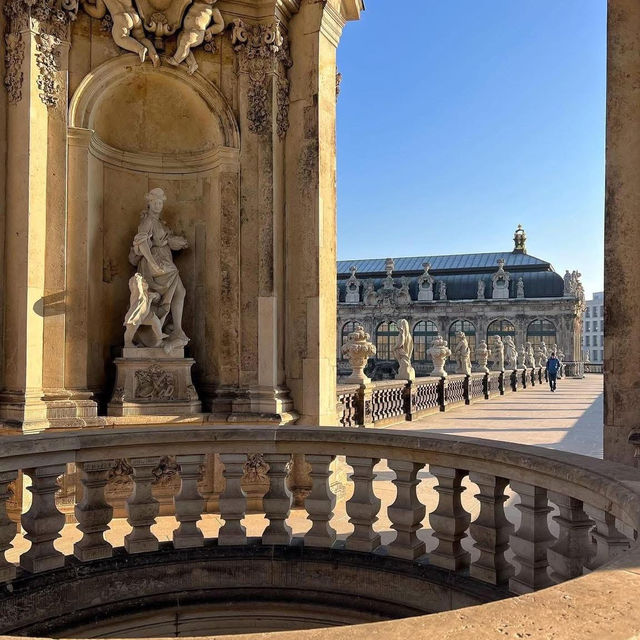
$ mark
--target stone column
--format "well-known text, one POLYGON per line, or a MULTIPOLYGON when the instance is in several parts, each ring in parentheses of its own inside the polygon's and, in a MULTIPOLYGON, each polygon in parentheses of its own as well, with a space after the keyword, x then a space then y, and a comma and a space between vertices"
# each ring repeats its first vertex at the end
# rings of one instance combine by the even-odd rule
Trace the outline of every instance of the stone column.
POLYGON ((6 41, 8 49, 5 77, 8 91, 7 141, 6 226, 4 265, 4 387, 0 396, 0 420, 26 431, 38 430, 49 426, 49 419, 68 409, 63 388, 64 308, 64 246, 66 127, 66 72, 68 47, 67 38, 69 10, 58 11, 53 4, 36 3, 33 7, 23 0, 9 0, 4 8, 8 19, 6 41), (45 251, 48 239, 52 246, 45 251))
POLYGON ((637 259, 637 223, 640 206, 640 160, 637 153, 640 143, 640 4, 634 0, 608 0, 608 50, 607 95, 605 240, 605 323, 606 329, 604 363, 605 382, 604 415, 604 458, 634 465, 633 448, 627 442, 629 431, 639 426, 638 413, 640 402, 637 392, 640 382, 640 370, 637 365, 640 360, 640 294, 636 285, 640 277, 640 263, 637 259))
POLYGON ((290 127, 285 142, 286 192, 284 267, 287 277, 285 288, 285 368, 287 385, 291 391, 295 408, 300 415, 299 424, 316 425, 333 425, 337 423, 336 408, 335 324, 336 302, 336 201, 335 178, 336 49, 346 20, 358 19, 363 6, 362 0, 330 0, 322 3, 305 0, 289 24, 289 33, 293 66, 290 70, 290 127))

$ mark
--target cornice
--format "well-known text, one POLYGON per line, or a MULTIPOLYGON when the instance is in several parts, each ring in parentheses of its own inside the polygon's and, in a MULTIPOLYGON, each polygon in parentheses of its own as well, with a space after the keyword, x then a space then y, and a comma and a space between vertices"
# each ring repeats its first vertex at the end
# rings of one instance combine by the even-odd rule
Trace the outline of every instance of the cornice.
POLYGON ((218 6, 229 23, 236 18, 240 18, 260 21, 273 20, 275 17, 286 25, 292 17, 299 11, 301 0, 220 0, 218 6))

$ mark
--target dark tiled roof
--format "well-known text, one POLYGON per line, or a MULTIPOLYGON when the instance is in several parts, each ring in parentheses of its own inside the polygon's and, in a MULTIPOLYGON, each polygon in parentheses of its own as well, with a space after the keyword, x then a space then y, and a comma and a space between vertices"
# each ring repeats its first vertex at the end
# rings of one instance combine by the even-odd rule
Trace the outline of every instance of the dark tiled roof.
MULTIPOLYGON (((533 256, 521 253, 508 252, 465 254, 454 255, 411 257, 394 258, 394 275, 400 273, 423 273, 422 263, 429 262, 431 266, 431 272, 476 270, 480 269, 493 271, 497 269, 497 262, 500 258, 505 260, 505 269, 521 267, 526 268, 536 267, 551 269, 550 263, 533 256)), ((338 275, 344 274, 349 275, 349 270, 352 265, 356 266, 358 275, 385 273, 385 258, 375 259, 338 261, 337 266, 338 275)))

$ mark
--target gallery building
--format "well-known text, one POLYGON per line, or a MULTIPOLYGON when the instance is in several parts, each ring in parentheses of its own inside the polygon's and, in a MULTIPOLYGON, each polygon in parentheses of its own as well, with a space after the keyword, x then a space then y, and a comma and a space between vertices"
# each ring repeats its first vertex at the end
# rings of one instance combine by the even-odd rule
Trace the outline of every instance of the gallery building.
POLYGON ((392 350, 398 332, 397 321, 407 319, 412 329, 414 341, 414 366, 419 375, 426 375, 431 369, 428 352, 431 343, 437 335, 444 336, 454 352, 458 332, 463 331, 468 338, 474 363, 476 344, 485 339, 490 347, 494 336, 512 336, 518 348, 526 341, 534 346, 543 341, 551 348, 555 343, 568 361, 581 359, 581 337, 584 295, 578 271, 560 276, 549 261, 527 254, 525 231, 519 226, 514 235, 514 250, 503 252, 342 261, 338 262, 338 320, 337 333, 338 373, 348 372, 348 364, 342 360, 341 345, 359 322, 371 336, 377 350, 376 360, 382 369, 393 361, 392 350))

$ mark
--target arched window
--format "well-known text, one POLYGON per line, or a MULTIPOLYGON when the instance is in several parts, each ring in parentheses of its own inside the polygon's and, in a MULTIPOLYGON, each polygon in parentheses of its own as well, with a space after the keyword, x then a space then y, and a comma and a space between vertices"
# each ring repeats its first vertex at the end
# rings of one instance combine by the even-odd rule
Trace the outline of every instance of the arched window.
POLYGON ((469 344, 472 362, 475 362, 476 337, 476 329, 474 324, 466 320, 458 320, 452 324, 449 330, 449 347, 452 352, 451 360, 455 360, 454 352, 458 342, 458 338, 456 334, 461 331, 465 333, 469 344))
POLYGON ((414 348, 414 355, 413 357, 415 361, 431 361, 428 351, 434 339, 438 334, 437 325, 431 321, 420 321, 415 326, 413 330, 414 348))
POLYGON ((490 323, 487 328, 487 345, 491 348, 493 344, 493 340, 494 336, 500 336, 504 342, 505 336, 511 336, 515 341, 516 333, 514 325, 510 321, 503 319, 497 320, 490 323))
POLYGON ((556 326, 548 320, 539 319, 530 323, 527 329, 527 336, 526 340, 531 343, 534 348, 544 340, 549 350, 557 341, 556 326))
POLYGON ((341 332, 341 345, 344 345, 348 338, 349 334, 353 332, 358 324, 356 321, 347 321, 343 326, 341 332))
POLYGON ((376 356, 378 360, 393 360, 392 349, 396 342, 399 330, 395 322, 383 322, 377 327, 376 334, 376 344, 377 354, 376 356))

